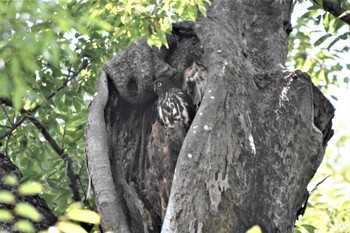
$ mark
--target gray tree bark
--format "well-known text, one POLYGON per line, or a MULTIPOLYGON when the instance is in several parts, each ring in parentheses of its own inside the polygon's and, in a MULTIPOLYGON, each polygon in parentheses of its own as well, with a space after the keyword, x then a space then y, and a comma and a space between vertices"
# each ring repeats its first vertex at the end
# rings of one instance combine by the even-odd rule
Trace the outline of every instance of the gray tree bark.
POLYGON ((168 37, 170 49, 156 49, 148 47, 144 40, 131 46, 111 59, 104 67, 99 88, 90 109, 87 133, 87 157, 98 210, 102 217, 102 229, 121 232, 244 232, 255 224, 259 225, 264 232, 292 232, 297 212, 301 207, 307 195, 307 185, 321 163, 327 142, 332 135, 331 122, 334 112, 332 105, 312 83, 308 75, 300 71, 286 71, 280 67, 286 60, 290 17, 292 12, 290 0, 279 3, 274 0, 257 0, 236 1, 212 1, 207 18, 199 17, 196 23, 183 23, 175 25, 177 35, 168 37), (186 51, 176 42, 178 37, 197 37, 202 47, 201 61, 206 68, 208 81, 202 102, 182 145, 176 166, 171 194, 164 221, 159 216, 159 206, 147 197, 149 180, 150 155, 147 146, 155 117, 153 106, 156 98, 152 88, 153 79, 164 76, 175 76, 180 66, 174 66, 175 54, 186 51))

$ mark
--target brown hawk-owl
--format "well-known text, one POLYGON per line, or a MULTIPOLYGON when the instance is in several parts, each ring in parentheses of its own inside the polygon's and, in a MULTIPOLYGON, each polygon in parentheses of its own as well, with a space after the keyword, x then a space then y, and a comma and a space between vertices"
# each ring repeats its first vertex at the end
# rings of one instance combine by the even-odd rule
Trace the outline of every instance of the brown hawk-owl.
POLYGON ((195 114, 199 106, 204 94, 207 81, 207 71, 201 58, 203 51, 198 38, 194 34, 187 35, 176 37, 176 41, 165 58, 165 62, 178 71, 173 77, 168 76, 156 79, 154 82, 154 90, 158 97, 155 106, 155 111, 156 119, 152 126, 147 147, 148 160, 146 164, 147 170, 145 177, 145 185, 144 193, 147 201, 155 213, 159 222, 163 222, 167 207, 173 180, 176 164, 182 145, 195 114))
POLYGON ((168 78, 158 78, 154 83, 154 91, 157 93, 158 97, 156 108, 158 121, 163 125, 168 128, 174 128, 176 122, 184 125, 186 129, 188 129, 193 118, 195 113, 195 108, 193 102, 188 94, 180 89, 176 87, 174 81, 168 78))
POLYGON ((145 193, 146 197, 158 216, 163 222, 172 184, 173 176, 178 156, 184 139, 195 114, 195 107, 189 95, 175 84, 175 80, 165 77, 154 80, 154 90, 158 97, 155 107, 157 117, 155 123, 153 124, 147 148, 149 159, 149 164, 148 171, 146 175, 145 193))

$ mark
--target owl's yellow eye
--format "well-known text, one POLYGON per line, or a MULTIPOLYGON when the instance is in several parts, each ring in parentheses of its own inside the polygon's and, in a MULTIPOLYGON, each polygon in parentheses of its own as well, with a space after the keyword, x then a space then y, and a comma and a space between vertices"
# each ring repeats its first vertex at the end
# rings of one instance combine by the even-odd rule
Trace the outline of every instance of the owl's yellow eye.
POLYGON ((160 81, 159 82, 158 81, 156 85, 159 87, 160 87, 164 84, 160 81))

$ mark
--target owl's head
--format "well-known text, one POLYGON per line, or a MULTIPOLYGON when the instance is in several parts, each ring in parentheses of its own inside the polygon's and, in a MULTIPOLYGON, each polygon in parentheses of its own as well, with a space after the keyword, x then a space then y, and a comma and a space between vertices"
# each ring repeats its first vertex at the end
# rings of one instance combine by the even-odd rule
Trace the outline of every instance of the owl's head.
POLYGON ((163 78, 159 78, 154 81, 154 90, 158 96, 164 93, 175 86, 172 81, 168 78, 162 77, 163 78))

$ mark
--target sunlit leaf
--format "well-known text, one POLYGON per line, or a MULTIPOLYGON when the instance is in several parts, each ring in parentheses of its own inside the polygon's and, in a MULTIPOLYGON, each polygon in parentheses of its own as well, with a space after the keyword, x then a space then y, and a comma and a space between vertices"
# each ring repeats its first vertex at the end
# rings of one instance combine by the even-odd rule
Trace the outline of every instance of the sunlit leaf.
POLYGON ((69 211, 68 212, 66 215, 69 219, 81 222, 84 222, 94 224, 99 224, 100 222, 100 216, 96 213, 94 211, 81 209, 73 209, 69 211))
POLYGON ((58 222, 56 225, 57 228, 61 231, 65 233, 73 233, 71 232, 78 233, 87 233, 86 230, 79 225, 74 223, 68 222, 58 222))
POLYGON ((344 17, 348 15, 350 15, 350 10, 349 10, 347 11, 346 11, 341 14, 337 17, 339 19, 344 17))
POLYGON ((1 192, 0 190, 0 203, 7 204, 14 204, 15 202, 15 196, 9 191, 2 190, 1 192))
POLYGON ((34 227, 32 223, 26 220, 18 220, 15 224, 15 228, 19 231, 21 232, 30 233, 34 232, 34 227))
POLYGON ((3 182, 7 185, 12 186, 16 186, 18 184, 18 180, 16 176, 12 175, 9 175, 3 178, 2 179, 3 182))
POLYGON ((42 191, 42 186, 41 184, 37 182, 30 181, 20 185, 19 188, 19 192, 23 195, 36 195, 41 193, 42 191))
POLYGON ((10 211, 5 209, 0 209, 0 222, 8 222, 12 221, 13 217, 10 211))
POLYGON ((248 233, 262 233, 262 232, 261 228, 257 225, 254 226, 247 231, 245 232, 248 233))
POLYGON ((314 44, 314 46, 318 46, 324 42, 325 40, 331 36, 331 34, 328 34, 324 35, 317 40, 314 44))
POLYGON ((323 18, 323 24, 324 28, 326 31, 327 32, 329 31, 330 23, 330 14, 328 13, 324 13, 323 18))
POLYGON ((24 202, 19 202, 21 203, 17 203, 14 209, 17 215, 21 216, 25 218, 27 218, 33 221, 40 221, 41 219, 41 215, 36 209, 34 206, 28 203, 24 202))
POLYGON ((338 36, 337 38, 336 38, 331 42, 327 48, 328 50, 332 48, 334 44, 338 42, 340 39, 338 36))
POLYGON ((307 224, 302 224, 301 226, 306 229, 309 233, 314 233, 317 228, 315 226, 307 224))
POLYGON ((208 17, 207 16, 206 8, 204 6, 200 5, 199 4, 198 8, 201 13, 204 17, 208 17))

